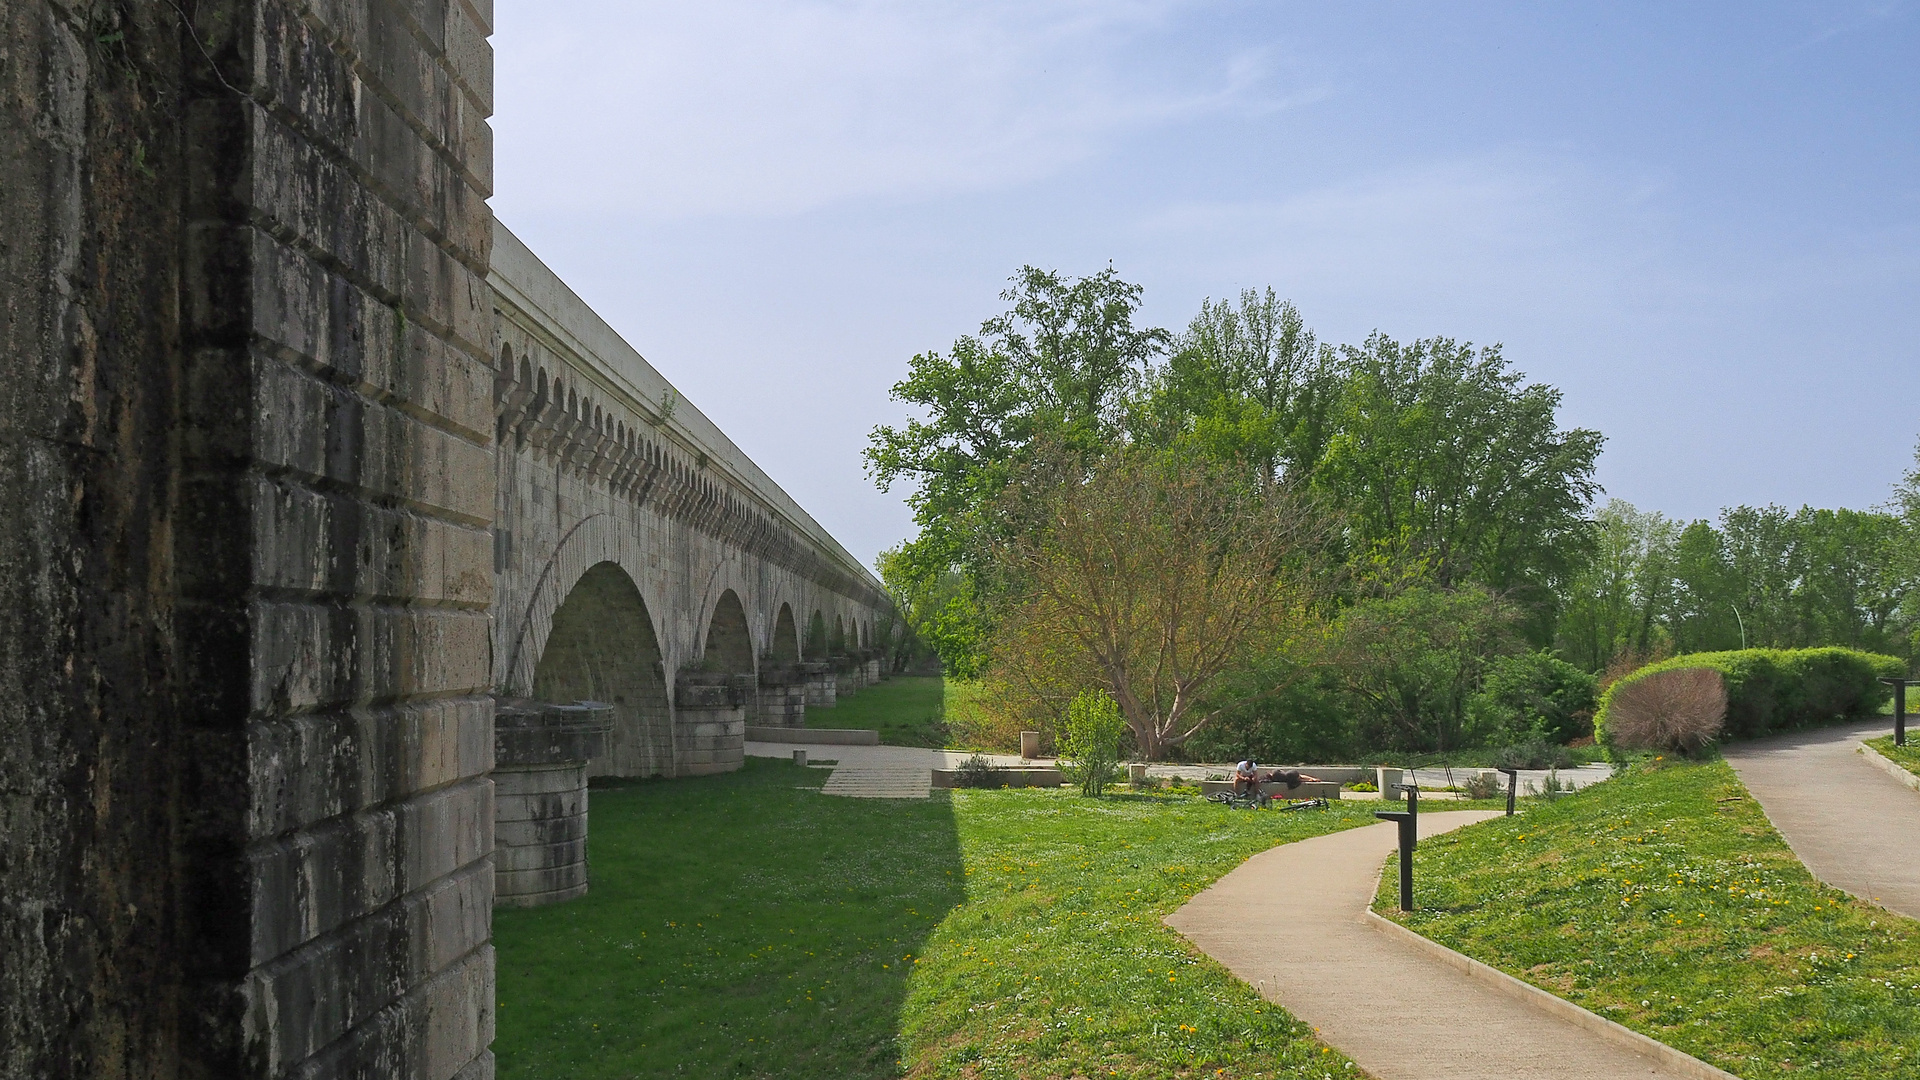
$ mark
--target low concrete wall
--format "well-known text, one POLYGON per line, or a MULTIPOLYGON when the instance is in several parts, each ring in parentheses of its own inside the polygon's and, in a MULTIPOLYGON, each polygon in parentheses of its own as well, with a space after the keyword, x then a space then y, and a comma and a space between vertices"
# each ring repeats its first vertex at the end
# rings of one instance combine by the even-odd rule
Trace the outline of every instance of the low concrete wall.
MULTIPOLYGON (((1063 772, 1058 768, 1000 767, 993 770, 993 781, 986 786, 994 787, 1058 787, 1066 782, 1063 772)), ((931 787, 938 789, 956 787, 955 778, 959 770, 933 769, 931 787)))
POLYGON ((879 745, 878 731, 869 729, 816 729, 760 726, 748 726, 744 735, 748 741, 822 745, 849 745, 870 746, 879 745))

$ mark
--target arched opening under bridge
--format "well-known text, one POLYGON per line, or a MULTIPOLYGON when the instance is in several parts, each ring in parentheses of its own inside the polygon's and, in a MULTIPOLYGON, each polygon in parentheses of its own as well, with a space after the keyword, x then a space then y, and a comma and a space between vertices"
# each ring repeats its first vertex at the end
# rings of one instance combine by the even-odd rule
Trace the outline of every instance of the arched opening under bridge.
POLYGON ((783 603, 777 617, 770 648, 770 658, 775 665, 788 666, 797 663, 800 657, 800 641, 791 605, 783 603))
POLYGON ((705 669, 733 674, 748 674, 754 672, 754 653, 750 632, 743 607, 737 595, 730 589, 722 593, 710 620, 702 658, 705 669))
POLYGON ((643 776, 673 773, 671 716, 662 666, 662 656, 647 607, 632 579, 616 564, 604 561, 587 570, 553 614, 552 626, 533 676, 533 696, 557 704, 589 699, 615 705, 615 721, 608 755, 589 764, 590 775, 643 776))

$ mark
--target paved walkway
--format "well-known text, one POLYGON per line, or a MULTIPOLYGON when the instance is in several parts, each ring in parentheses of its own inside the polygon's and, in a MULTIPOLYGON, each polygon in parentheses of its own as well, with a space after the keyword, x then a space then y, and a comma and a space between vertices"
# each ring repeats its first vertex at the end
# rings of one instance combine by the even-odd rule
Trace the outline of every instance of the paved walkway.
MULTIPOLYGON (((795 749, 807 749, 809 760, 839 762, 823 789, 826 794, 886 798, 928 798, 931 788, 931 769, 952 769, 972 755, 964 752, 888 746, 863 747, 795 742, 749 742, 745 751, 748 756, 788 758, 795 749)), ((1153 764, 1147 769, 1151 776, 1196 781, 1212 776, 1223 777, 1231 772, 1231 764, 1153 764)), ((1559 771, 1559 778, 1577 788, 1608 778, 1611 772, 1605 765, 1559 771)), ((1545 770, 1522 770, 1519 775, 1521 793, 1543 789, 1545 770)), ((1443 769, 1417 769, 1417 781, 1424 786, 1441 787, 1450 782, 1443 769)), ((993 765, 1052 764, 1052 758, 1032 763, 1010 754, 982 754, 993 765)), ((1379 799, 1376 793, 1342 792, 1345 799, 1379 799)), ((1461 782, 1470 770, 1455 769, 1454 782, 1461 782)), ((1437 793, 1425 797, 1433 799, 1449 797, 1437 793)))
MULTIPOLYGON (((1681 1073, 1480 982, 1369 927, 1361 920, 1375 893, 1383 862, 1396 843, 1395 825, 1383 823, 1280 846, 1255 856, 1168 917, 1165 922, 1306 1023, 1378 1080, 1614 1080, 1629 1077, 1676 1078, 1681 1073)), ((1493 816, 1484 810, 1422 813, 1421 834, 1430 835, 1493 816)))
POLYGON ((1892 733, 1890 720, 1805 731, 1726 747, 1723 754, 1800 859, 1820 880, 1907 917, 1920 918, 1920 795, 1869 763, 1856 751, 1860 741, 1892 733))
POLYGON ((966 755, 917 748, 885 746, 862 746, 748 741, 745 752, 748 756, 790 758, 795 749, 806 749, 810 762, 831 761, 836 762, 822 790, 825 794, 862 798, 924 799, 931 795, 931 769, 951 767, 944 762, 962 760, 966 755))

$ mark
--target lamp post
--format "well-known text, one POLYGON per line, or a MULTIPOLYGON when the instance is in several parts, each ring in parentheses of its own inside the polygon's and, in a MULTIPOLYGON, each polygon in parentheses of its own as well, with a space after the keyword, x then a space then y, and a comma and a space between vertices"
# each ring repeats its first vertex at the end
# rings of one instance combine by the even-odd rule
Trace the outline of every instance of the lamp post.
POLYGON ((1744 621, 1736 605, 1729 603, 1730 608, 1736 616, 1742 639, 1742 650, 1744 651, 1747 647, 1747 639, 1746 632, 1744 628, 1744 621))

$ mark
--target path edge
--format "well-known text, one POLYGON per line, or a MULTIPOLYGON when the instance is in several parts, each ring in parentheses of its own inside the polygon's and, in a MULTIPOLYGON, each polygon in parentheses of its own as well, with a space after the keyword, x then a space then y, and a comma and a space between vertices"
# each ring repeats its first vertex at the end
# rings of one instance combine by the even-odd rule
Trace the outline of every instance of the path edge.
POLYGON ((1554 1014, 1582 1028, 1630 1048, 1684 1074, 1702 1080, 1742 1080, 1738 1076, 1688 1054, 1458 952, 1367 909, 1363 920, 1376 930, 1514 998, 1554 1014))
POLYGON ((1880 769, 1905 785, 1916 790, 1920 790, 1920 777, 1862 742, 1857 745, 1857 751, 1866 758, 1868 763, 1880 769))

